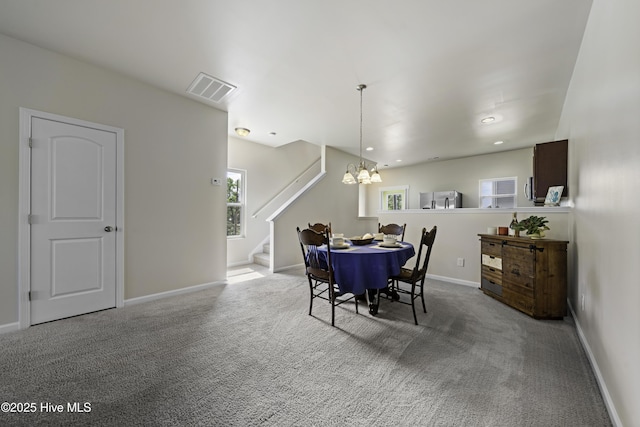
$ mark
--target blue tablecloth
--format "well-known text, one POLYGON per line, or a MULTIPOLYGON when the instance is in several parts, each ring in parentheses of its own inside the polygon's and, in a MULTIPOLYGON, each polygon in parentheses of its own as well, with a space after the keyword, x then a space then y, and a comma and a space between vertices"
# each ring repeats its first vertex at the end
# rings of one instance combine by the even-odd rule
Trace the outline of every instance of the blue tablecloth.
MULTIPOLYGON (((415 255, 414 247, 409 243, 402 242, 402 247, 392 249, 379 247, 377 243, 363 246, 352 245, 349 249, 331 249, 331 255, 335 279, 342 293, 364 294, 367 289, 383 289, 387 287, 388 277, 399 274, 401 268, 409 259, 415 255)), ((326 253, 326 247, 320 249, 326 253)))

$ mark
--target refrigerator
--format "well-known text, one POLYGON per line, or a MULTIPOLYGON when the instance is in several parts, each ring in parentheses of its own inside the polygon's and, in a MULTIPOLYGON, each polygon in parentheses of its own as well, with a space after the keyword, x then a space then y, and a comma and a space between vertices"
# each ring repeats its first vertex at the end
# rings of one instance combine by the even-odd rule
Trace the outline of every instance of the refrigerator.
POLYGON ((423 209, 453 209, 462 207, 462 193, 454 190, 449 191, 427 192, 420 193, 420 207, 423 209))

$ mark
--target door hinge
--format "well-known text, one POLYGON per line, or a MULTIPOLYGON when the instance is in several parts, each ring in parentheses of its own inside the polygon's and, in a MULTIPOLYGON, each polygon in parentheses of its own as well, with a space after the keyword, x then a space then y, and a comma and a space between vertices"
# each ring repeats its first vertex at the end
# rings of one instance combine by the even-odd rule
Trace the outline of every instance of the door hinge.
POLYGON ((31 225, 33 224, 33 216, 32 214, 28 214, 27 219, 28 224, 31 225))
POLYGON ((28 294, 28 300, 31 301, 31 291, 29 291, 28 294))
POLYGON ((30 149, 31 148, 33 147, 33 139, 30 137, 28 141, 28 145, 30 149))

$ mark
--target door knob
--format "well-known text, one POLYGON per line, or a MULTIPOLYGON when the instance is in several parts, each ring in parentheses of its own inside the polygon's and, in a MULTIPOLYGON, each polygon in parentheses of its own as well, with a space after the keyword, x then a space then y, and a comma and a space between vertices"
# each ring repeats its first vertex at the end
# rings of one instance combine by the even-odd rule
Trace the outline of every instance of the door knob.
POLYGON ((104 229, 104 231, 109 232, 111 232, 115 229, 111 226, 106 226, 104 229))

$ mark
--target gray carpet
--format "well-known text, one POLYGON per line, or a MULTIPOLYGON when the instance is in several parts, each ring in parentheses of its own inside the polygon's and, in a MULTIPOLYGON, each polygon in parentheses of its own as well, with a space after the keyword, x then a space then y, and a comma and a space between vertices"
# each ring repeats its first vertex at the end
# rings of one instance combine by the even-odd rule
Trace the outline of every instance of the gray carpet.
POLYGON ((31 327, 27 330, 0 336, 0 402, 36 402, 37 413, 0 413, 1 426, 17 425, 292 426, 611 426, 600 392, 570 317, 562 321, 536 321, 487 297, 477 289, 429 280, 427 314, 418 313, 419 326, 414 326, 410 307, 383 300, 378 317, 369 316, 366 305, 356 315, 350 302, 336 309, 336 328, 330 327, 330 305, 318 299, 313 316, 308 316, 308 287, 300 270, 114 310, 109 310, 31 327), (90 412, 66 413, 67 402, 90 402, 90 412), (64 404, 65 413, 42 413, 40 403, 64 404))

